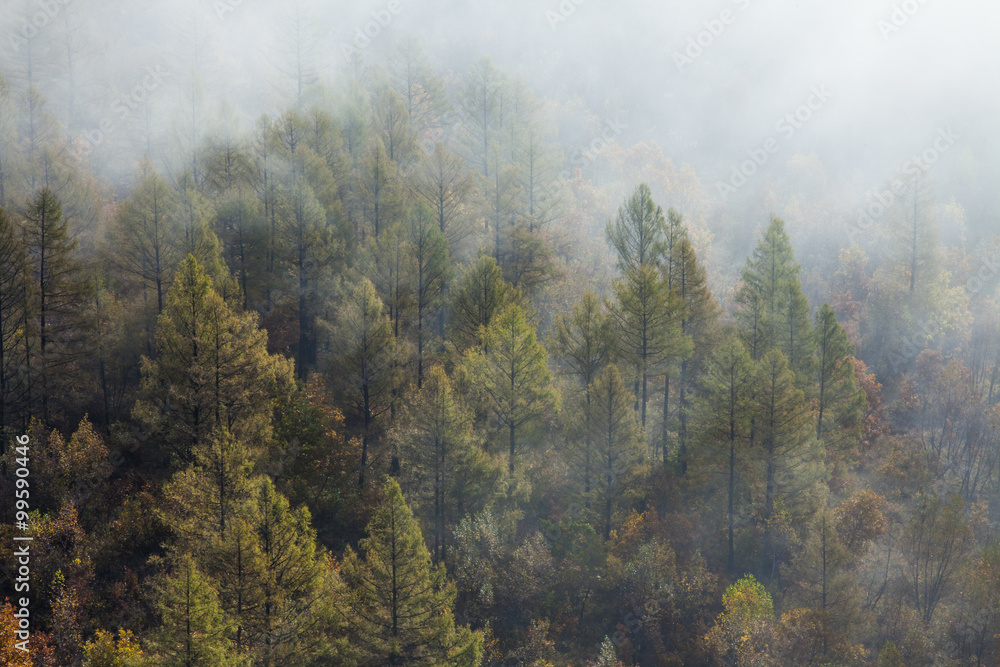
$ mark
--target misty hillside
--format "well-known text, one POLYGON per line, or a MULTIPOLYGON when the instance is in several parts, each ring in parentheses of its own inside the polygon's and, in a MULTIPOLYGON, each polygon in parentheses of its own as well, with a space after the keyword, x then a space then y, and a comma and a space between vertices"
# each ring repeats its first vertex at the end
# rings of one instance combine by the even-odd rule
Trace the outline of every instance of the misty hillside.
POLYGON ((0 665, 46 667, 412 665, 481 667, 821 666, 1000 666, 1000 247, 995 90, 982 79, 999 62, 990 7, 909 0, 829 4, 727 0, 712 4, 608 3, 591 0, 416 2, 0 0, 0 643, 0 665))

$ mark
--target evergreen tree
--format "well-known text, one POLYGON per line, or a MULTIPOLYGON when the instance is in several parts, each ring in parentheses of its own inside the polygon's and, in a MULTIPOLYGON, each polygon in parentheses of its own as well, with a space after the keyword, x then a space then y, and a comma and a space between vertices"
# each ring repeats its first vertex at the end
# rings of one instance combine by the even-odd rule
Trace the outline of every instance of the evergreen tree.
POLYGON ((814 343, 807 302, 801 291, 799 280, 800 267, 795 261, 793 251, 782 220, 774 217, 741 274, 741 283, 735 299, 738 305, 737 318, 744 341, 754 360, 760 360, 771 348, 780 350, 803 384, 811 374, 814 361, 814 343))
POLYGON ((72 238, 66 222, 63 218, 61 203, 51 190, 44 188, 37 193, 28 204, 22 228, 30 283, 29 294, 31 299, 29 309, 32 333, 38 340, 37 357, 29 361, 37 374, 38 389, 32 391, 32 399, 39 398, 42 420, 48 421, 51 398, 57 394, 61 379, 65 377, 65 367, 74 361, 77 350, 75 343, 81 332, 77 305, 83 297, 85 289, 80 276, 81 266, 75 255, 77 241, 72 238))
POLYGON ((451 309, 452 323, 455 333, 456 343, 466 348, 479 343, 485 331, 489 327, 496 316, 507 307, 520 301, 520 295, 517 289, 504 280, 501 269, 493 258, 484 255, 479 257, 466 271, 459 282, 452 298, 451 309))
POLYGON ((705 445, 700 459, 710 471, 718 471, 726 481, 727 566, 730 572, 736 572, 735 551, 735 535, 738 474, 745 467, 751 433, 752 397, 751 392, 755 375, 754 364, 741 341, 731 336, 706 360, 704 374, 701 379, 703 394, 697 403, 698 425, 701 440, 705 445))
POLYGON ((169 292, 156 331, 157 355, 155 359, 143 358, 141 397, 135 408, 136 417, 156 436, 161 447, 184 463, 192 462, 196 445, 211 439, 216 430, 225 428, 237 439, 257 453, 270 441, 272 419, 277 400, 288 393, 294 384, 292 364, 282 356, 267 354, 267 332, 258 328, 255 314, 234 312, 213 288, 212 282, 195 258, 189 255, 180 268, 169 292))
POLYGON ((518 442, 518 430, 540 419, 546 412, 554 407, 555 397, 550 384, 550 376, 546 364, 546 350, 537 340, 534 328, 528 324, 523 310, 518 305, 509 305, 496 316, 483 336, 483 349, 471 354, 469 364, 478 387, 485 395, 500 428, 506 431, 508 438, 508 467, 510 475, 514 474, 518 442))
POLYGON ((447 549, 451 542, 450 535, 460 516, 483 509, 487 499, 497 492, 497 486, 502 485, 502 471, 479 446, 472 430, 471 417, 454 396, 450 380, 442 367, 436 366, 429 369, 424 385, 407 411, 395 436, 400 445, 415 490, 411 497, 419 505, 417 511, 433 538, 431 551, 436 563, 447 559, 447 549))
POLYGON ((597 497, 602 513, 602 532, 605 542, 610 538, 613 516, 624 494, 635 486, 641 472, 644 468, 646 456, 643 446, 642 432, 633 406, 634 396, 627 391, 617 366, 612 364, 607 366, 592 384, 590 389, 591 401, 586 408, 590 437, 594 444, 595 474, 597 485, 597 497))
POLYGON ((383 488, 385 499, 376 510, 368 526, 368 536, 360 541, 360 556, 349 547, 344 556, 342 574, 349 587, 349 596, 342 609, 350 629, 351 643, 360 665, 451 665, 472 667, 478 663, 482 648, 482 635, 455 625, 452 611, 455 595, 454 585, 447 580, 444 565, 432 566, 420 530, 395 481, 390 479, 383 488))
POLYGON ((362 446, 358 484, 364 488, 366 472, 369 465, 369 451, 374 441, 381 417, 389 411, 397 381, 397 345, 389 318, 383 312, 383 304, 374 286, 367 278, 363 278, 353 289, 349 298, 342 308, 336 332, 336 346, 340 353, 335 363, 347 390, 349 399, 355 406, 362 419, 362 446))
POLYGON ((233 666, 245 664, 230 647, 230 643, 226 636, 232 628, 232 623, 220 606, 217 594, 210 581, 200 570, 192 556, 180 556, 171 564, 168 572, 163 575, 157 586, 158 607, 162 620, 153 644, 157 663, 168 667, 233 666))
POLYGON ((867 409, 867 400, 856 379, 854 360, 854 348, 844 330, 840 325, 833 310, 828 304, 824 304, 817 312, 815 319, 817 386, 816 392, 817 426, 817 438, 828 441, 836 451, 849 445, 859 437, 864 415, 867 409))

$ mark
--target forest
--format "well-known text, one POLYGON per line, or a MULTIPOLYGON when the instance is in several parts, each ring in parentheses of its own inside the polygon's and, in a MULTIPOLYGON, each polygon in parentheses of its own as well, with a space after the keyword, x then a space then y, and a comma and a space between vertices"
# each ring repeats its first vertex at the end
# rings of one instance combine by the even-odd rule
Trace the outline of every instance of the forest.
MULTIPOLYGON (((630 127, 634 117, 594 105, 586 93, 549 90, 487 53, 448 58, 400 25, 410 10, 402 0, 374 9, 341 47, 323 47, 301 5, 282 13, 266 79, 210 77, 213 35, 199 35, 200 22, 239 20, 242 2, 203 3, 180 49, 191 59, 140 59, 141 43, 117 56, 131 77, 96 83, 100 49, 90 11, 131 26, 119 3, 9 1, 1 12, 10 28, 0 64, 0 664, 21 667, 587 666, 1000 666, 1000 231, 982 190, 957 188, 938 164, 961 152, 963 174, 976 164, 963 128, 932 126, 865 187, 838 181, 819 151, 796 152, 792 144, 840 93, 802 86, 771 139, 754 139, 720 178, 630 127)), ((573 12, 535 14, 541 30, 567 31, 588 6, 576 1, 573 12)))

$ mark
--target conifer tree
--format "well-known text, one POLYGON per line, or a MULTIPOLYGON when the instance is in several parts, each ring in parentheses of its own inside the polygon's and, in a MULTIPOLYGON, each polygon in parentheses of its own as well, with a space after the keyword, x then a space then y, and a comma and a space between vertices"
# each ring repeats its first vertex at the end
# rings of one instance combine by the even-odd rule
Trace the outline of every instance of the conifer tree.
POLYGON ((419 204, 411 211, 408 221, 407 238, 412 259, 413 288, 416 311, 417 365, 417 387, 421 388, 424 375, 425 346, 430 332, 429 321, 435 310, 440 309, 444 287, 450 279, 451 267, 449 260, 448 245, 444 236, 436 227, 430 211, 425 205, 419 204))
POLYGON ((645 465, 646 458, 641 429, 633 406, 634 398, 626 389, 618 367, 612 364, 605 367, 601 374, 592 384, 590 390, 591 400, 586 409, 590 436, 594 444, 596 493, 602 514, 602 532, 605 542, 610 538, 613 516, 623 495, 634 486, 645 465))
POLYGON ((77 241, 71 238, 67 223, 63 220, 61 202, 51 190, 44 188, 37 193, 28 204, 22 225, 30 286, 31 335, 38 336, 37 358, 32 362, 37 374, 38 389, 31 394, 39 399, 42 421, 48 421, 50 400, 56 393, 59 383, 57 370, 74 361, 77 350, 74 344, 80 333, 77 306, 84 294, 85 286, 81 281, 80 273, 82 268, 75 256, 77 241))
POLYGON ((550 384, 550 376, 546 364, 546 350, 537 340, 534 328, 528 324, 523 310, 518 305, 509 305, 496 316, 483 336, 483 350, 472 353, 469 364, 478 387, 487 397, 491 409, 501 429, 506 431, 508 439, 508 468, 510 475, 514 474, 518 445, 518 431, 541 417, 555 405, 555 397, 550 384))
POLYGON ((292 364, 282 356, 267 354, 267 332, 258 328, 255 314, 235 312, 213 288, 211 280, 192 255, 181 264, 156 328, 157 354, 155 359, 144 358, 141 397, 135 408, 136 417, 157 435, 162 447, 184 463, 192 462, 197 443, 207 442, 216 430, 224 428, 245 445, 258 452, 269 442, 274 408, 278 398, 287 394, 294 384, 292 364))
POLYGON ((736 296, 738 306, 737 317, 741 332, 748 349, 755 360, 762 359, 771 348, 780 350, 803 384, 812 375, 814 343, 808 304, 801 290, 799 281, 800 265, 795 262, 793 250, 782 219, 774 217, 741 274, 741 284, 736 296))
POLYGON ((383 312, 383 304, 374 286, 367 278, 363 278, 353 289, 349 298, 342 308, 335 334, 337 349, 341 352, 335 362, 350 400, 355 406, 362 419, 362 446, 358 484, 364 488, 370 448, 373 444, 381 417, 389 411, 397 381, 397 345, 389 318, 383 312))
POLYGON ((520 302, 520 295, 517 289, 504 280, 501 269, 493 258, 483 254, 465 272, 454 291, 451 305, 452 325, 455 331, 456 342, 466 348, 479 343, 485 331, 497 315, 508 306, 520 302))
POLYGON ((738 473, 745 467, 750 441, 752 402, 751 391, 755 377, 754 364, 743 344, 736 337, 728 337, 706 361, 704 373, 701 379, 703 394, 697 403, 698 427, 704 448, 700 459, 709 470, 721 472, 726 484, 727 562, 730 573, 735 571, 735 534, 738 473))
POLYGON ((690 349, 690 339, 681 335, 679 328, 679 313, 683 306, 661 278, 658 269, 652 266, 639 266, 635 270, 629 269, 623 278, 612 281, 616 300, 609 306, 616 328, 620 353, 634 364, 636 371, 636 387, 640 392, 637 398, 642 424, 645 429, 648 399, 648 380, 651 375, 658 375, 660 367, 688 354, 690 349))
POLYGON ((232 650, 227 635, 232 627, 232 622, 223 611, 212 583, 199 569, 193 557, 184 555, 175 560, 157 585, 158 606, 162 619, 154 643, 154 651, 158 664, 170 667, 226 667, 244 664, 232 650))
POLYGON ((555 330, 551 346, 555 354, 582 386, 584 395, 583 407, 584 423, 581 428, 582 434, 579 451, 582 462, 582 476, 585 502, 589 505, 594 474, 593 445, 589 424, 590 386, 613 356, 615 347, 614 330, 611 318, 604 312, 601 302, 593 292, 586 292, 580 303, 574 305, 571 314, 558 314, 553 325, 555 330))
POLYGON ((471 667, 477 664, 482 650, 482 635, 455 625, 452 609, 455 597, 454 584, 447 580, 444 565, 432 566, 420 530, 395 481, 390 479, 383 488, 385 499, 376 510, 368 526, 368 536, 360 541, 360 555, 349 547, 344 557, 342 571, 350 593, 342 608, 349 627, 352 647, 357 651, 357 664, 375 667, 385 665, 450 665, 471 667))
MULTIPOLYGON (((700 375, 704 363, 711 350, 718 342, 718 322, 720 309, 708 286, 704 270, 698 261, 680 213, 674 209, 669 209, 663 271, 669 289, 675 293, 680 303, 680 334, 691 338, 692 348, 689 355, 683 355, 679 361, 677 389, 678 441, 678 461, 682 474, 687 470, 688 427, 691 399, 691 393, 695 391, 695 378, 700 375)), ((668 366, 665 376, 662 434, 663 442, 667 443, 668 426, 670 422, 670 370, 668 366)))
POLYGON ((817 421, 816 438, 830 441, 835 449, 839 449, 860 435, 863 417, 867 407, 867 400, 856 379, 854 360, 854 348, 844 330, 840 325, 833 310, 828 304, 824 304, 816 314, 815 320, 817 384, 816 395, 817 421))
POLYGON ((396 435, 417 491, 411 498, 421 504, 418 513, 423 516, 429 533, 433 536, 431 551, 437 563, 446 560, 449 536, 461 514, 479 511, 501 481, 502 472, 488 455, 484 453, 475 440, 470 416, 455 397, 450 380, 441 365, 429 369, 424 385, 409 408, 396 435))
POLYGON ((765 546, 770 562, 770 577, 774 576, 777 563, 777 538, 780 517, 808 517, 812 508, 805 494, 819 478, 822 455, 817 450, 811 431, 812 413, 803 393, 796 385, 796 378, 783 354, 778 350, 770 350, 759 363, 757 377, 752 389, 755 401, 753 435, 765 476, 764 483, 765 493, 762 514, 764 524, 765 546))

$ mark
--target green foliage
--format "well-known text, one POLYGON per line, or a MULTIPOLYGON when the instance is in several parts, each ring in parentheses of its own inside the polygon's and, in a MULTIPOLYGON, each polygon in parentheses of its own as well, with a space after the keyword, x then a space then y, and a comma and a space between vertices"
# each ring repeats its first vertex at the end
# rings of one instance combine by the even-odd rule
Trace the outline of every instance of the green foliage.
POLYGON ((452 611, 456 588, 447 579, 443 565, 432 566, 420 530, 395 481, 390 480, 383 489, 385 498, 373 515, 369 525, 369 536, 360 541, 361 556, 348 547, 341 572, 350 589, 342 611, 349 626, 352 647, 357 653, 358 664, 369 665, 401 664, 414 665, 477 665, 482 647, 482 635, 454 625, 452 611))
POLYGON ((527 321, 523 310, 518 305, 509 305, 496 316, 482 337, 482 349, 471 352, 467 358, 467 363, 480 391, 485 395, 498 424, 508 435, 508 467, 510 474, 514 474, 518 445, 518 431, 538 421, 556 406, 557 397, 551 386, 550 374, 546 366, 547 352, 537 340, 535 331, 527 321))
POLYGON ((267 353, 267 332, 258 328, 254 314, 236 312, 216 293, 209 278, 192 255, 183 262, 169 293, 157 327, 157 356, 143 359, 142 393, 134 414, 155 436, 160 446, 180 463, 192 463, 196 445, 209 440, 214 432, 225 428, 258 456, 271 439, 271 423, 276 401, 293 386, 292 365, 285 357, 267 353))

